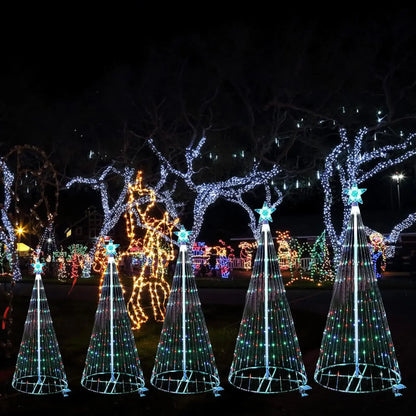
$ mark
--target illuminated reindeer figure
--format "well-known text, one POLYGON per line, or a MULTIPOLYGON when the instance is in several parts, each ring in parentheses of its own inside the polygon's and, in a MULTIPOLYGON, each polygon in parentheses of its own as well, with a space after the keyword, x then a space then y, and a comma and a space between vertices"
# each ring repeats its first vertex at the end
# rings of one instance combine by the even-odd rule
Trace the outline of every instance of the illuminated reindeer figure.
POLYGON ((164 212, 162 218, 155 217, 152 213, 156 207, 156 195, 154 191, 143 187, 142 180, 142 172, 138 171, 135 184, 129 184, 128 192, 129 198, 125 215, 128 236, 130 243, 125 255, 130 255, 135 250, 140 249, 143 259, 139 274, 133 276, 133 286, 131 295, 127 305, 128 311, 134 331, 139 329, 141 325, 147 321, 149 317, 145 312, 141 304, 143 297, 143 290, 147 287, 150 297, 155 321, 162 322, 164 318, 166 304, 170 291, 170 286, 165 279, 168 263, 174 259, 174 252, 172 238, 172 233, 179 220, 170 221, 168 212, 164 212), (139 242, 135 230, 135 223, 146 230, 144 236, 139 242))

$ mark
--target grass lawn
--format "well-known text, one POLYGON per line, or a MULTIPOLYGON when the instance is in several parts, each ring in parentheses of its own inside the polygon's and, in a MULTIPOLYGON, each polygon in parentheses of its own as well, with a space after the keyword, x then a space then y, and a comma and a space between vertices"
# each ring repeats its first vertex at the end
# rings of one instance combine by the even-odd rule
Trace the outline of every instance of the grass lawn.
MULTIPOLYGON (((227 380, 244 304, 228 304, 202 303, 203 310, 221 381, 224 390, 217 399, 211 392, 194 395, 177 395, 159 391, 149 384, 162 324, 151 319, 135 332, 136 343, 148 391, 145 397, 139 397, 138 393, 125 395, 106 395, 93 393, 83 388, 80 383, 95 317, 98 299, 81 299, 70 296, 62 298, 48 298, 51 314, 71 392, 65 399, 61 394, 43 396, 25 395, 14 390, 10 385, 22 335, 30 296, 14 296, 13 303, 13 321, 11 338, 13 346, 11 357, 0 357, 0 415, 36 414, 79 415, 125 415, 131 413, 141 415, 210 415, 214 414, 245 415, 275 414, 288 416, 333 414, 342 415, 362 415, 373 414, 376 402, 370 398, 363 400, 362 395, 350 395, 321 389, 313 381, 313 372, 326 319, 327 304, 322 308, 325 312, 304 309, 301 302, 294 304, 291 310, 310 382, 313 388, 308 398, 301 398, 298 392, 267 395, 258 395, 238 390, 229 384, 227 380)), ((228 280, 216 278, 197 279, 198 288, 225 288, 247 290, 251 272, 242 272, 228 280)), ((407 416, 406 410, 407 402, 400 403, 389 392, 371 395, 377 400, 377 409, 386 409, 391 412, 395 411, 402 416, 407 416)), ((321 290, 329 300, 330 287, 319 287, 307 281, 298 281, 287 287, 287 291, 305 288, 312 297, 321 290)), ((95 277, 90 279, 78 279, 77 285, 98 287, 99 279, 95 277)), ((49 284, 58 283, 70 289, 71 284, 44 279, 45 289, 49 284)), ((120 275, 122 283, 128 286, 130 278, 120 275)), ((33 285, 33 276, 25 279, 27 285, 33 285)), ((410 391, 406 391, 407 400, 414 394, 410 391)), ((288 277, 284 275, 284 280, 288 281, 288 277)))

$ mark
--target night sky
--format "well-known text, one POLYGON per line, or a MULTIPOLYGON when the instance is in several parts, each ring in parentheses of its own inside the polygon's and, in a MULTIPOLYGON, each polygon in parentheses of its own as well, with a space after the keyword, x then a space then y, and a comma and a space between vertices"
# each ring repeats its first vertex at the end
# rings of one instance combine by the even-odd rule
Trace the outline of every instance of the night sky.
MULTIPOLYGON (((205 85, 210 83, 209 74, 228 70, 227 78, 240 81, 260 103, 269 93, 265 87, 275 85, 281 96, 289 97, 293 106, 301 105, 317 112, 335 111, 335 103, 365 107, 370 114, 383 99, 383 75, 394 88, 395 120, 415 113, 416 97, 414 83, 416 32, 414 24, 415 13, 407 8, 381 9, 380 5, 365 9, 342 5, 327 9, 319 6, 282 5, 262 2, 245 6, 239 3, 224 9, 224 3, 214 2, 181 6, 176 3, 152 2, 131 2, 94 8, 62 2, 53 6, 14 6, 0 12, 0 22, 2 43, 0 73, 0 149, 3 154, 13 145, 27 143, 39 145, 60 163, 63 152, 67 153, 70 166, 80 168, 76 146, 116 149, 125 122, 133 129, 139 129, 137 102, 141 93, 161 97, 180 60, 188 62, 184 78, 189 82, 189 96, 195 98, 205 85), (394 62, 400 70, 389 73, 394 62)), ((312 189, 299 196, 292 196, 276 212, 276 228, 292 227, 297 234, 317 232, 316 220, 321 214, 322 193, 312 189)), ((394 211, 395 195, 389 172, 377 179, 378 187, 367 192, 368 199, 382 201, 384 209, 394 211)), ((230 223, 233 229, 229 234, 239 235, 234 208, 221 206, 223 223, 207 218, 207 230, 217 226, 220 234, 230 223)), ((410 164, 406 168, 410 179, 403 184, 402 197, 404 208, 409 208, 415 201, 414 166, 410 164)))

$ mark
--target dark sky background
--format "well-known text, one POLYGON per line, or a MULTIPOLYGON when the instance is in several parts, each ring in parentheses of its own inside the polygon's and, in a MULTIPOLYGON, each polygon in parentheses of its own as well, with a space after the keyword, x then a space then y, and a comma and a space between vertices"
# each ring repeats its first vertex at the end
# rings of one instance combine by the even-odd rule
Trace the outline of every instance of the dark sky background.
MULTIPOLYGON (((229 55, 231 59, 241 39, 240 63, 244 68, 250 86, 254 91, 258 84, 280 80, 280 87, 304 93, 302 104, 322 103, 325 95, 341 80, 343 90, 337 91, 339 99, 344 98, 355 105, 363 100, 376 102, 382 83, 373 69, 395 61, 408 69, 401 72, 398 83, 411 84, 416 62, 414 12, 407 8, 386 8, 376 5, 363 9, 363 5, 339 4, 330 8, 315 3, 307 6, 262 2, 232 5, 218 2, 196 3, 183 6, 176 3, 152 2, 124 2, 101 4, 96 8, 70 2, 53 5, 9 5, 0 12, 2 47, 0 53, 0 140, 2 154, 13 144, 33 143, 46 148, 60 145, 59 138, 65 136, 69 154, 77 163, 78 154, 71 154, 71 140, 86 142, 97 139, 73 133, 77 121, 102 124, 100 140, 114 140, 120 128, 111 118, 116 112, 131 111, 129 104, 118 97, 117 82, 125 90, 148 71, 155 56, 163 62, 163 53, 184 56, 197 66, 193 48, 205 44, 204 56, 223 60, 229 55), (301 69, 292 66, 301 46, 305 48, 305 64, 301 69), (291 76, 295 71, 302 75, 297 78, 291 76), (116 105, 109 106, 111 98, 116 105)), ((291 228, 294 234, 309 234, 321 230, 320 218, 322 194, 312 189, 303 196, 279 207, 273 224, 279 229, 291 228)), ((215 205, 203 231, 208 239, 227 234, 239 237, 240 219, 230 205, 215 205), (218 208, 225 210, 220 218, 215 213, 218 208), (213 236, 207 231, 217 229, 217 235, 213 236)), ((388 171, 377 179, 379 186, 363 195, 364 199, 381 201, 384 210, 396 211, 396 194, 388 171)), ((412 179, 403 182, 401 196, 404 211, 414 203, 415 184, 413 168, 412 163, 405 168, 412 179)), ((192 87, 202 86, 207 80, 196 76, 192 87)), ((415 91, 407 91, 411 98, 406 102, 410 105, 416 103, 415 91)), ((166 73, 172 70, 166 57, 166 73)), ((414 114, 413 107, 400 111, 414 114)))

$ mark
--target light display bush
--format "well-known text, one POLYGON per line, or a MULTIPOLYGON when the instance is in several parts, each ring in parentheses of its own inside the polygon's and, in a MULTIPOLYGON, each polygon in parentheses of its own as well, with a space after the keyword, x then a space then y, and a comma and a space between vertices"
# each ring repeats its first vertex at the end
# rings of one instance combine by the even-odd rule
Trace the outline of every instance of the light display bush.
POLYGON ((329 389, 350 393, 367 393, 391 389, 397 395, 401 395, 400 391, 405 387, 400 382, 401 376, 393 343, 375 273, 366 234, 358 204, 361 200, 361 193, 366 191, 355 186, 348 191, 352 202, 351 213, 341 254, 341 258, 334 284, 333 292, 314 376, 316 382, 329 389))
POLYGON ((295 328, 279 267, 279 263, 275 247, 272 238, 269 223, 272 210, 264 204, 262 210, 257 210, 260 214, 261 231, 252 274, 246 297, 245 305, 236 342, 234 353, 228 380, 234 387, 247 391, 257 393, 280 393, 298 390, 303 397, 310 388, 307 384, 307 378, 295 328))

